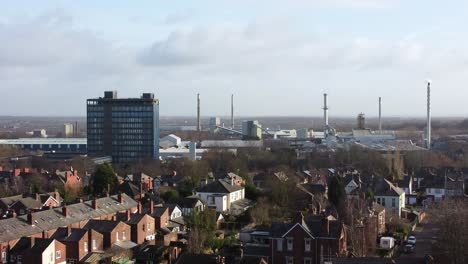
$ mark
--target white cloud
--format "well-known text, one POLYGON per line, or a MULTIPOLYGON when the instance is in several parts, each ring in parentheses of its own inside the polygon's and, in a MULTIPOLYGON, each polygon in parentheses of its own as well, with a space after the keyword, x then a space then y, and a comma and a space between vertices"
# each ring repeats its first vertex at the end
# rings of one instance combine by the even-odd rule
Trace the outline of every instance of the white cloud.
POLYGON ((245 25, 226 24, 203 27, 170 26, 175 29, 168 35, 140 50, 124 46, 118 47, 102 38, 94 32, 76 29, 72 19, 65 14, 57 12, 30 21, 19 23, 11 22, 0 24, 0 77, 3 102, 0 106, 0 112, 6 114, 85 115, 85 98, 100 96, 103 90, 117 89, 122 96, 135 96, 144 91, 154 91, 161 100, 161 115, 181 115, 194 114, 195 93, 202 92, 203 104, 203 115, 220 115, 229 113, 229 94, 235 92, 238 99, 238 115, 320 115, 321 93, 325 90, 330 91, 333 114, 350 116, 355 112, 372 112, 374 97, 383 96, 390 114, 408 115, 408 108, 416 109, 424 104, 424 100, 405 102, 402 95, 414 98, 424 92, 416 89, 427 76, 434 79, 436 96, 438 86, 443 87, 447 93, 460 90, 463 85, 463 78, 468 70, 468 52, 465 45, 459 45, 462 35, 451 34, 450 41, 435 43, 426 41, 426 36, 396 39, 381 39, 370 36, 357 36, 326 33, 305 33, 282 21, 258 21, 245 25), (412 105, 400 106, 407 103, 412 105))

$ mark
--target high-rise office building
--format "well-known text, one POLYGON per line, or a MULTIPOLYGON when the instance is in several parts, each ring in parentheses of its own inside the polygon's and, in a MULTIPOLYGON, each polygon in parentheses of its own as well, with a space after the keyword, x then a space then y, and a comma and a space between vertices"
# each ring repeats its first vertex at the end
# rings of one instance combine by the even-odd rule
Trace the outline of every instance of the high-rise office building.
POLYGON ((87 99, 87 148, 89 156, 111 156, 114 163, 123 163, 145 158, 152 158, 159 159, 159 100, 154 98, 154 94, 150 93, 145 93, 139 98, 117 98, 117 91, 106 91, 103 98, 91 99, 87 99))
POLYGON ((75 136, 74 133, 74 125, 70 123, 65 123, 63 127, 63 131, 62 133, 64 137, 68 137, 75 136))

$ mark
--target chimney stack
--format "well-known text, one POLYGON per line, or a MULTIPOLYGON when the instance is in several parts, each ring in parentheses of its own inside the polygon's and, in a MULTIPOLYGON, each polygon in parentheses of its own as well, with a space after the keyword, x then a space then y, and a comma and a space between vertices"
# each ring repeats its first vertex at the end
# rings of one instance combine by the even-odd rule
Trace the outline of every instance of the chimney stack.
POLYGON ((62 212, 63 216, 68 217, 69 213, 69 209, 65 206, 62 207, 62 212))
POLYGON ((382 123, 381 108, 381 97, 379 97, 379 128, 378 128, 380 133, 382 133, 382 123))
POLYGON ((198 92, 197 97, 197 132, 199 135, 197 136, 200 136, 201 128, 201 122, 200 107, 201 107, 200 104, 200 95, 198 92))
POLYGON ((233 96, 235 95, 231 94, 231 128, 234 129, 234 107, 233 96))
POLYGON ((126 221, 129 221, 131 217, 131 213, 130 210, 127 210, 126 213, 126 221))
POLYGON ((139 200, 137 207, 138 214, 141 214, 142 212, 142 205, 140 201, 139 200))
POLYGON ((95 197, 92 202, 92 208, 95 210, 99 209, 98 208, 97 200, 95 197))
MULTIPOLYGON (((118 202, 121 204, 123 204, 123 197, 121 193, 119 193, 118 196, 118 202)), ((141 187, 141 185, 139 186, 141 187)), ((141 192, 141 188, 140 189, 141 192)))
POLYGON ((324 103, 323 107, 324 113, 324 125, 326 129, 329 125, 328 118, 328 104, 327 93, 325 93, 323 94, 324 98, 324 103))
POLYGON ((154 212, 154 203, 153 199, 150 198, 149 207, 149 213, 151 216, 154 212))
POLYGON ((431 106, 430 95, 431 85, 431 81, 427 81, 427 128, 426 135, 427 149, 430 149, 431 147, 431 106))

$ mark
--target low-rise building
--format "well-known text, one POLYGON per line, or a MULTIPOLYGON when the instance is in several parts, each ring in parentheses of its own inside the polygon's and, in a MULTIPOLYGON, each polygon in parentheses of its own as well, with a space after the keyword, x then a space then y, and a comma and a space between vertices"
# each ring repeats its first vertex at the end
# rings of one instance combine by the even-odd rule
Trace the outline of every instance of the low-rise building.
POLYGON ((196 195, 201 199, 206 202, 208 207, 215 208, 217 212, 225 212, 229 211, 233 203, 240 200, 245 199, 245 191, 244 187, 231 184, 223 180, 218 180, 214 182, 200 187, 196 191, 196 195))
POLYGON ((405 206, 405 191, 402 189, 394 185, 389 181, 385 179, 381 179, 375 183, 373 190, 374 194, 374 198, 377 203, 385 207, 386 211, 389 215, 395 215, 401 218, 401 211, 405 206))

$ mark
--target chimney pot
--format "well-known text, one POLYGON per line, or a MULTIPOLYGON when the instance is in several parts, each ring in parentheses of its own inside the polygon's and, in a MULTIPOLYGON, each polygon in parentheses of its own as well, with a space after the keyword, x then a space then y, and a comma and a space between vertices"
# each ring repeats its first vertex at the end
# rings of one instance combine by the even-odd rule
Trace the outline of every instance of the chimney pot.
POLYGON ((68 217, 69 213, 69 209, 65 206, 63 207, 62 208, 62 212, 63 216, 68 217))
POLYGON ((121 193, 119 193, 118 196, 118 200, 120 204, 123 204, 123 197, 121 193))
POLYGON ((131 217, 131 213, 130 210, 127 210, 126 213, 126 220, 129 221, 131 217))
POLYGON ((92 202, 92 207, 94 210, 98 209, 97 199, 95 197, 94 200, 92 202))
POLYGON ((142 206, 141 202, 138 202, 137 209, 139 214, 143 213, 142 212, 142 206))
POLYGON ((154 202, 151 198, 150 200, 149 205, 150 209, 149 207, 150 211, 150 214, 151 216, 154 212, 154 202))

